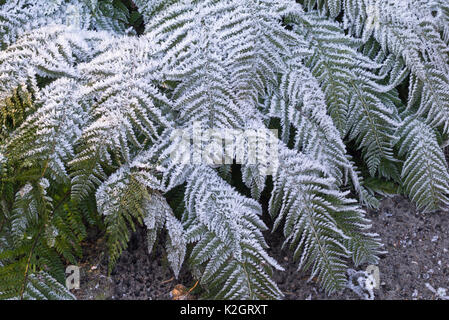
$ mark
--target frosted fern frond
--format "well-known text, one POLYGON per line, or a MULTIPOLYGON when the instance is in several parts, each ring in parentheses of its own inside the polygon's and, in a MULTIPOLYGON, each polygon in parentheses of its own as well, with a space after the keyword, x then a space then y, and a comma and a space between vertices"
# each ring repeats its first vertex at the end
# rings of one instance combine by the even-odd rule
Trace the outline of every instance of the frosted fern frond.
POLYGON ((448 132, 449 128, 447 120, 449 117, 449 111, 448 107, 449 103, 449 80, 448 73, 437 70, 429 65, 425 67, 425 81, 423 81, 413 74, 410 79, 410 93, 408 105, 409 109, 417 109, 417 113, 426 118, 426 123, 433 127, 444 126, 444 132, 448 132))
POLYGON ((194 170, 188 182, 185 197, 187 215, 184 223, 187 229, 187 241, 196 244, 189 257, 191 263, 203 269, 200 282, 208 288, 210 297, 226 299, 257 299, 279 298, 283 295, 270 277, 272 267, 283 270, 266 252, 267 246, 262 234, 267 228, 260 219, 261 209, 258 203, 240 195, 217 175, 212 169, 200 166, 194 170))
POLYGON ((272 175, 276 172, 279 164, 278 155, 278 134, 277 130, 266 130, 261 122, 250 122, 243 135, 238 134, 234 137, 238 140, 234 142, 237 147, 233 150, 236 154, 226 154, 232 159, 237 159, 237 163, 241 164, 242 180, 251 191, 251 196, 258 201, 262 192, 265 188, 267 176, 272 175))
POLYGON ((31 225, 36 223, 38 219, 38 215, 36 211, 36 204, 33 200, 32 192, 33 188, 31 184, 27 184, 19 190, 15 197, 15 201, 16 205, 13 209, 10 216, 11 230, 10 236, 13 241, 15 245, 20 244, 24 240, 25 236, 26 229, 31 225))
POLYGON ((233 9, 231 14, 225 15, 217 22, 221 49, 227 52, 226 58, 231 69, 231 81, 234 91, 238 92, 238 98, 250 105, 257 103, 258 95, 272 82, 277 78, 276 74, 282 71, 284 65, 283 61, 284 57, 293 55, 300 56, 303 45, 301 38, 285 29, 278 21, 292 15, 302 14, 302 8, 290 2, 284 1, 269 1, 249 2, 245 6, 241 6, 239 1, 232 1, 233 9))
POLYGON ((241 166, 242 178, 244 184, 251 189, 251 194, 257 200, 265 187, 266 177, 276 171, 278 163, 277 158, 277 130, 267 130, 262 122, 255 120, 250 120, 244 129, 234 129, 222 128, 212 130, 196 121, 192 127, 181 130, 175 130, 170 138, 171 143, 164 152, 160 160, 172 160, 167 163, 165 181, 170 176, 170 180, 179 182, 170 184, 172 187, 183 183, 183 179, 189 174, 191 164, 196 165, 204 164, 217 168, 222 172, 228 170, 234 161, 241 166), (169 154, 169 159, 165 157, 169 154))
POLYGON ((306 59, 306 64, 310 69, 312 73, 322 85, 329 111, 341 134, 345 136, 351 126, 348 117, 351 101, 350 97, 355 94, 360 99, 363 94, 365 86, 372 87, 372 91, 381 91, 375 94, 382 100, 387 100, 387 97, 383 97, 381 93, 385 90, 375 82, 380 79, 373 71, 379 69, 382 65, 361 54, 357 50, 362 44, 360 41, 345 34, 343 29, 336 23, 320 17, 313 13, 302 16, 298 22, 301 27, 298 26, 295 30, 306 38, 312 51, 311 57, 306 59))
MULTIPOLYGON (((200 1, 197 6, 183 1, 164 10, 164 13, 153 19, 147 28, 147 32, 154 36, 164 55, 164 58, 171 70, 166 75, 167 79, 178 84, 173 95, 181 114, 181 121, 204 121, 210 126, 221 127, 243 127, 244 118, 251 115, 259 94, 268 81, 272 81, 276 72, 282 68, 282 54, 288 54, 293 43, 298 44, 300 39, 278 24, 283 15, 290 14, 289 2, 270 3, 263 1, 257 3, 249 2, 242 6, 239 1, 200 1), (215 112, 209 113, 207 117, 203 113, 213 107, 215 112), (173 26, 172 16, 177 16, 178 23, 173 26), (192 92, 191 87, 197 88, 192 92)), ((295 7, 299 12, 301 7, 295 7)))
POLYGON ((351 2, 351 0, 348 1, 344 0, 329 0, 325 1, 319 0, 301 0, 303 1, 299 1, 310 11, 316 9, 322 15, 328 15, 332 18, 336 18, 340 13, 341 10, 344 5, 351 2))
POLYGON ((294 251, 294 258, 299 260, 298 269, 311 270, 310 279, 317 277, 327 292, 331 293, 344 287, 346 282, 345 278, 346 264, 344 259, 352 256, 355 263, 376 262, 379 253, 380 243, 377 235, 366 233, 370 226, 362 210, 358 207, 357 202, 347 197, 347 193, 340 192, 335 188, 336 184, 334 179, 328 175, 322 165, 306 156, 280 146, 280 166, 278 172, 274 178, 274 186, 269 205, 270 214, 276 218, 274 228, 278 227, 285 218, 283 231, 286 238, 284 245, 289 244, 294 251), (371 244, 368 246, 366 240, 371 244))
POLYGON ((40 95, 40 99, 35 103, 39 106, 37 111, 30 116, 12 135, 6 145, 8 152, 18 160, 23 160, 43 162, 52 178, 59 182, 67 181, 68 177, 66 162, 74 157, 74 146, 80 136, 87 119, 87 115, 77 100, 76 95, 67 95, 66 92, 77 92, 78 86, 75 81, 66 78, 62 78, 55 81, 43 89, 40 95))
POLYGON ((178 277, 181 266, 183 264, 186 252, 186 235, 183 227, 181 223, 174 215, 173 211, 163 196, 156 192, 152 192, 149 200, 145 199, 144 207, 145 213, 144 223, 148 230, 148 250, 151 252, 153 246, 156 239, 157 233, 165 224, 168 235, 166 246, 167 254, 167 258, 173 270, 176 278, 178 277))
POLYGON ((281 79, 278 92, 274 93, 270 103, 270 110, 269 114, 273 117, 279 117, 283 128, 283 140, 287 143, 291 127, 295 128, 294 143, 295 149, 319 161, 324 167, 329 175, 335 179, 338 185, 347 183, 346 179, 349 173, 351 181, 357 192, 360 192, 360 182, 353 165, 349 160, 346 148, 332 119, 327 113, 327 107, 324 93, 322 92, 318 82, 309 70, 299 61, 289 61, 290 69, 284 73, 281 79))
MULTIPOLYGON (((81 94, 87 99, 98 101, 92 105, 91 113, 93 118, 98 119, 102 117, 107 117, 115 112, 118 118, 125 118, 133 124, 138 132, 153 142, 159 137, 159 128, 165 128, 173 126, 161 113, 166 112, 171 103, 163 93, 159 85, 161 81, 161 75, 158 71, 159 65, 157 60, 153 58, 154 50, 154 44, 151 38, 145 36, 138 39, 126 38, 115 44, 114 48, 100 55, 91 61, 80 66, 80 72, 84 75, 86 82, 81 94)), ((130 130, 130 139, 139 146, 138 139, 130 130)))
POLYGON ((179 2, 179 0, 135 0, 134 2, 135 4, 138 8, 139 12, 143 15, 145 23, 146 22, 147 23, 151 22, 150 18, 152 18, 159 13, 163 12, 166 8, 173 4, 177 2, 179 2))
POLYGON ((370 36, 374 29, 389 20, 399 23, 403 23, 406 19, 411 24, 403 26, 410 27, 413 19, 425 20, 433 24, 445 35, 444 29, 446 30, 445 22, 447 18, 447 2, 444 0, 344 0, 299 0, 308 11, 317 10, 320 14, 335 18, 342 13, 344 26, 357 36, 365 34, 365 38, 370 36), (385 15, 386 11, 390 14, 385 15))
POLYGON ((442 149, 438 143, 437 137, 434 130, 420 120, 409 117, 404 120, 399 129, 397 134, 399 139, 398 143, 400 147, 399 152, 400 155, 405 155, 405 161, 403 166, 401 175, 407 192, 413 201, 417 203, 418 207, 424 211, 432 211, 447 208, 449 201, 449 176, 447 163, 442 149))
MULTIPOLYGON (((219 42, 213 34, 205 33, 198 30, 190 30, 185 31, 186 35, 185 43, 178 45, 175 49, 179 50, 186 46, 190 47, 187 54, 183 54, 182 59, 175 60, 179 65, 175 68, 170 70, 166 75, 167 79, 174 82, 181 82, 176 87, 173 97, 176 102, 175 106, 175 110, 179 110, 179 124, 194 122, 192 121, 204 122, 210 127, 242 127, 244 122, 241 112, 243 109, 239 103, 232 89, 228 71, 221 55, 221 48, 218 46, 219 42), (211 108, 215 112, 208 112, 211 108), (195 91, 190 89, 195 87, 195 91)), ((179 54, 176 52, 172 53, 168 51, 167 56, 179 54)))
POLYGON ((314 54, 306 62, 315 77, 322 82, 327 104, 329 108, 329 112, 342 135, 349 133, 349 138, 356 140, 358 145, 362 148, 371 175, 375 174, 382 160, 395 161, 393 153, 391 140, 398 124, 398 118, 395 104, 396 100, 391 99, 389 95, 383 94, 384 88, 376 84, 377 75, 369 71, 381 67, 379 65, 357 52, 357 42, 344 34, 337 24, 311 14, 301 20, 301 27, 297 26, 296 31, 302 34, 309 42, 314 54))
POLYGON ((82 0, 86 3, 90 10, 89 12, 91 16, 89 30, 106 31, 116 35, 135 34, 128 23, 129 17, 129 13, 127 7, 123 3, 112 0, 82 0))
POLYGON ((141 224, 144 223, 148 230, 148 247, 150 252, 156 238, 156 234, 166 225, 168 236, 166 247, 169 262, 177 278, 186 252, 186 246, 185 233, 181 223, 174 215, 171 209, 164 198, 156 191, 150 191, 135 178, 136 174, 132 172, 129 166, 122 166, 101 185, 99 187, 96 193, 98 211, 105 216, 105 221, 107 229, 109 252, 110 256, 109 265, 109 269, 112 270, 118 257, 127 246, 130 234, 129 228, 135 231, 135 226, 134 219, 141 224))
POLYGON ((102 166, 116 166, 116 162, 130 164, 139 151, 155 142, 164 129, 172 126, 170 119, 161 113, 167 113, 170 102, 157 85, 158 75, 157 69, 158 65, 150 59, 153 52, 151 41, 127 39, 126 45, 102 54, 88 63, 79 66, 80 71, 85 75, 86 83, 80 90, 80 95, 84 101, 89 101, 90 110, 88 111, 92 121, 84 128, 81 144, 86 147, 72 160, 70 164, 74 171, 72 177, 74 196, 80 199, 86 196, 104 177, 102 166), (89 186, 86 191, 85 184, 89 186))
POLYGON ((119 5, 112 0, 102 0, 98 1, 86 0, 9 0, 0 6, 0 48, 4 49, 7 46, 14 43, 23 34, 35 29, 42 27, 56 25, 62 25, 79 30, 95 30, 99 31, 103 30, 115 34, 124 34, 128 32, 128 27, 126 23, 128 12, 123 4, 119 5))
MULTIPOLYGON (((23 298, 25 300, 76 300, 75 296, 63 285, 53 278, 47 273, 42 271, 35 274, 31 274, 29 278, 30 278, 24 293, 23 298)), ((13 300, 19 299, 19 297, 14 297, 10 299, 13 300)))
POLYGON ((179 79, 185 79, 182 83, 176 87, 173 98, 176 102, 175 106, 175 110, 179 110, 179 123, 203 122, 210 127, 222 128, 231 127, 242 127, 244 122, 245 113, 240 112, 245 109, 240 105, 235 95, 232 91, 230 80, 224 65, 218 52, 219 48, 213 43, 217 40, 209 39, 202 39, 202 42, 196 48, 192 48, 193 53, 192 56, 185 60, 185 65, 181 65, 178 69, 171 72, 166 78, 172 81, 179 81, 179 79), (197 88, 192 91, 191 88, 197 88))
POLYGON ((132 170, 136 172, 136 179, 148 188, 161 191, 165 193, 185 183, 190 174, 193 169, 191 156, 190 139, 192 132, 188 130, 172 130, 168 129, 162 133, 160 139, 149 149, 143 151, 136 155, 131 165, 132 170), (179 134, 180 131, 186 134, 179 134), (187 138, 189 143, 185 143, 187 138))
POLYGON ((26 34, 22 37, 14 44, 10 46, 5 50, 0 52, 0 102, 12 94, 13 90, 25 83, 29 79, 38 76, 53 79, 60 77, 79 78, 79 74, 77 68, 77 64, 82 62, 87 61, 96 55, 99 49, 99 44, 103 42, 106 34, 75 30, 59 25, 34 30, 32 33, 26 34), (19 55, 20 59, 16 59, 19 55))
POLYGON ((346 0, 344 8, 345 26, 365 42, 372 36, 379 43, 384 51, 393 53, 397 59, 402 59, 415 78, 410 87, 409 98, 409 108, 417 108, 420 115, 427 116, 427 123, 434 127, 442 125, 446 133, 449 129, 447 103, 449 87, 449 80, 447 76, 449 69, 449 47, 447 41, 447 4, 443 1, 403 0, 399 1, 391 0, 346 0))
MULTIPOLYGON (((416 1, 407 1, 394 5, 390 0, 385 7, 376 7, 382 18, 379 24, 374 27, 374 36, 384 49, 389 50, 397 56, 402 57, 414 76, 409 93, 409 108, 418 108, 418 114, 427 116, 427 122, 432 126, 436 127, 442 125, 446 133, 449 129, 448 114, 449 80, 447 76, 449 69, 449 46, 443 41, 437 27, 432 20, 418 14, 422 8, 416 1), (401 14, 397 19, 396 14, 400 9, 401 14), (412 6, 418 6, 411 10, 412 6)), ((422 12, 426 12, 425 8, 422 12)))
POLYGON ((13 0, 9 1, 5 1, 0 7, 0 43, 2 47, 9 45, 15 42, 19 36, 28 31, 51 24, 65 24, 66 20, 61 11, 61 1, 40 1, 18 0, 13 0))
POLYGON ((348 153, 335 123, 327 113, 327 106, 325 96, 318 82, 309 69, 304 66, 302 62, 291 59, 289 63, 289 68, 282 76, 279 87, 274 89, 270 94, 269 107, 269 116, 280 118, 283 131, 281 139, 287 142, 294 128, 294 148, 299 151, 319 161, 328 174, 335 179, 338 186, 350 183, 358 194, 361 201, 368 206, 376 206, 376 201, 369 196, 363 186, 363 181, 348 153))
POLYGON ((309 163, 302 166, 295 166, 291 163, 283 168, 281 164, 278 174, 274 180, 274 186, 269 208, 271 215, 276 218, 274 229, 279 225, 285 217, 284 234, 286 238, 285 244, 290 243, 294 252, 294 258, 300 260, 299 268, 308 269, 312 267, 311 279, 317 275, 327 292, 332 292, 341 288, 345 282, 344 272, 346 267, 343 259, 349 257, 350 253, 343 245, 344 234, 338 228, 335 221, 326 210, 318 211, 320 207, 320 200, 325 203, 324 199, 314 199, 314 191, 325 193, 323 186, 334 183, 331 179, 322 179, 318 177, 311 178, 313 170, 321 170, 320 166, 309 163), (289 176, 282 170, 288 170, 293 173, 289 176), (304 170, 309 170, 305 175, 300 173, 304 170))
MULTIPOLYGON (((435 11, 438 19, 438 23, 439 27, 443 34, 443 37, 446 43, 449 45, 449 4, 443 0, 441 0, 437 1, 438 6, 439 5, 435 11)), ((431 14, 433 14, 432 11, 431 14)))
POLYGON ((137 182, 130 171, 128 166, 122 166, 103 183, 98 188, 96 195, 97 204, 99 213, 105 216, 106 231, 108 238, 109 260, 109 270, 111 271, 122 251, 127 248, 130 235, 130 229, 135 230, 135 225, 134 218, 141 224, 144 217, 143 207, 142 202, 144 198, 149 198, 149 194, 146 188, 137 182))

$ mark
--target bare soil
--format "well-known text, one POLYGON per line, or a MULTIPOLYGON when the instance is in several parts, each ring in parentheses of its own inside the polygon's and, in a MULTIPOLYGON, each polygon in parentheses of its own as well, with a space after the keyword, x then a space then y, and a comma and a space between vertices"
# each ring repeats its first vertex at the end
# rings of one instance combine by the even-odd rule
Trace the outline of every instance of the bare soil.
MULTIPOLYGON (((374 290, 375 298, 382 300, 441 299, 445 289, 449 292, 449 212, 440 212, 422 215, 405 197, 396 196, 383 200, 380 209, 376 211, 368 211, 368 216, 373 222, 373 231, 380 235, 385 246, 386 254, 382 256, 378 266, 380 271, 380 288, 374 290), (440 288, 440 295, 436 292, 440 288)), ((123 254, 111 274, 107 273, 107 253, 101 235, 93 233, 89 239, 84 258, 81 265, 81 289, 73 291, 78 299, 146 299, 163 300, 172 298, 170 292, 180 283, 188 289, 194 287, 195 282, 184 266, 178 279, 174 278, 166 260, 162 238, 151 254, 147 252, 144 228, 140 228, 133 235, 128 248, 123 254)), ((291 252, 282 249, 282 236, 278 233, 267 233, 266 238, 270 246, 269 253, 285 268, 285 272, 275 272, 274 278, 285 295, 285 299, 296 300, 304 300, 335 299, 340 300, 359 299, 361 298, 349 289, 327 296, 315 281, 307 282, 308 274, 297 270, 297 264, 292 259, 291 252)), ((193 298, 202 292, 198 285, 192 292, 193 298)), ((364 270, 365 266, 360 266, 357 270, 364 270)))

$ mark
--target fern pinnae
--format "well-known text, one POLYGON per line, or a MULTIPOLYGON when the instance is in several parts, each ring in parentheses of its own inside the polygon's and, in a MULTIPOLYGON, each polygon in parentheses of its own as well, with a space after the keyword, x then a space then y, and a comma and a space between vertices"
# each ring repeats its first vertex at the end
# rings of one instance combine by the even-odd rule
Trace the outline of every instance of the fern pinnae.
POLYGON ((345 265, 344 258, 348 257, 357 252, 353 257, 355 261, 366 260, 375 261, 381 245, 375 235, 365 232, 369 227, 363 213, 353 200, 346 199, 347 194, 341 192, 335 189, 335 180, 328 176, 322 165, 302 154, 302 161, 298 161, 298 154, 281 146, 281 160, 279 170, 275 177, 275 182, 269 209, 272 215, 276 218, 274 226, 278 226, 283 219, 285 219, 284 232, 286 238, 284 245, 290 244, 294 249, 294 257, 300 260, 298 268, 311 269, 312 277, 317 276, 327 292, 333 292, 342 288, 345 282, 345 265), (368 241, 372 241, 371 245, 363 249, 368 251, 362 260, 358 252, 367 242, 361 241, 350 250, 351 233, 357 234, 368 241), (276 197, 282 197, 282 204, 280 208, 274 204, 281 202, 276 197))
POLYGON ((276 230, 280 228, 300 270, 318 279, 328 294, 344 288, 348 258, 356 265, 379 263, 382 246, 360 204, 376 204, 376 181, 391 185, 396 193, 401 187, 423 211, 441 210, 448 205, 448 171, 440 140, 448 139, 448 8, 444 0, 300 0, 216 0, 124 1, 101 0, 46 1, 14 0, 0 2, 0 289, 2 298, 73 298, 59 286, 64 278, 62 259, 76 263, 86 231, 83 221, 106 228, 111 270, 128 243, 130 232, 139 224, 146 226, 148 251, 152 250, 161 232, 166 233, 166 256, 175 276, 179 275, 186 257, 193 276, 198 279, 205 297, 221 299, 278 299, 284 296, 272 278, 272 270, 283 268, 269 256, 263 232, 267 231, 258 199, 270 191, 269 210, 276 230), (268 128, 271 124, 282 132, 280 138, 268 128), (265 187, 272 173, 273 189, 265 187), (236 174, 234 162, 241 165, 241 173, 236 174), (243 197, 236 189, 249 194, 252 198, 243 197), (238 145, 229 150, 226 143, 238 145), (359 201, 349 196, 354 191, 359 201), (257 143, 257 153, 250 148, 257 143))
POLYGON ((399 154, 407 156, 401 174, 407 192, 411 197, 423 211, 431 211, 446 208, 448 204, 449 178, 447 163, 442 150, 438 143, 436 136, 433 130, 420 119, 409 116, 404 121, 398 131, 399 154))
POLYGON ((62 182, 68 178, 66 167, 66 162, 74 156, 74 147, 81 133, 81 128, 85 123, 86 114, 78 102, 76 96, 68 97, 64 96, 65 92, 70 91, 77 91, 78 87, 75 81, 65 78, 57 80, 46 88, 41 93, 41 98, 36 103, 42 106, 15 131, 6 145, 9 153, 13 155, 17 159, 35 159, 39 161, 46 161, 47 171, 57 182, 62 182))
POLYGON ((202 283, 210 287, 212 296, 230 298, 243 298, 247 299, 262 298, 261 294, 266 294, 271 298, 279 298, 282 294, 266 272, 272 267, 282 269, 273 259, 269 258, 265 251, 266 245, 260 232, 267 228, 260 220, 260 207, 252 200, 239 195, 209 168, 199 167, 193 171, 186 190, 186 209, 188 210, 187 221, 196 223, 187 227, 187 234, 194 231, 195 237, 187 237, 197 243, 192 253, 193 262, 200 265, 204 263, 206 272, 201 279, 202 283), (219 203, 223 208, 216 212, 214 217, 210 215, 210 210, 219 203), (198 234, 199 229, 194 224, 204 225, 203 234, 198 234), (212 189, 205 194, 202 190, 208 186, 212 189), (222 276, 229 275, 227 279, 222 276), (218 203, 215 205, 213 199, 218 203), (223 259, 224 255, 228 259, 223 259))

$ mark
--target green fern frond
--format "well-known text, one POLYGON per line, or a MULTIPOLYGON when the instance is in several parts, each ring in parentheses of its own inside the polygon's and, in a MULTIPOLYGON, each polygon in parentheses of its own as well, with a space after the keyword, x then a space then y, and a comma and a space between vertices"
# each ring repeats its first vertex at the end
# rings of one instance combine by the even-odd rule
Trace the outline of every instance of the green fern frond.
POLYGON ((406 156, 401 175, 406 191, 419 208, 424 211, 433 211, 439 209, 446 209, 449 203, 449 176, 447 162, 442 149, 438 143, 436 136, 435 131, 421 120, 414 117, 408 117, 404 121, 398 131, 399 154, 406 156))
POLYGON ((358 206, 356 201, 347 198, 347 193, 340 192, 335 187, 335 180, 326 173, 325 167, 306 156, 281 147, 281 160, 279 170, 274 179, 273 193, 269 205, 270 213, 275 220, 274 228, 278 227, 285 219, 283 231, 286 238, 284 245, 289 244, 294 251, 294 258, 300 260, 298 269, 311 270, 310 280, 316 276, 328 294, 341 289, 346 285, 345 271, 347 267, 344 259, 352 256, 355 263, 374 262, 378 260, 377 256, 381 245, 376 235, 366 233, 370 226, 362 211, 358 206))
POLYGON ((186 196, 186 205, 187 215, 184 223, 187 229, 187 242, 196 244, 189 257, 191 264, 202 269, 200 283, 208 288, 208 298, 229 299, 278 299, 283 295, 271 278, 272 267, 283 270, 265 251, 267 246, 261 232, 267 229, 260 218, 261 208, 254 200, 248 199, 240 195, 216 174, 212 169, 205 167, 199 167, 194 170, 187 183, 186 196))
POLYGON ((57 298, 62 299, 73 298, 72 294, 61 284, 65 282, 64 266, 60 256, 70 259, 69 261, 74 262, 73 255, 73 242, 65 242, 70 239, 71 229, 66 223, 58 223, 58 219, 64 219, 64 214, 57 211, 60 207, 60 202, 54 207, 53 200, 48 193, 48 181, 44 178, 38 182, 25 185, 17 194, 13 209, 5 222, 8 229, 0 230, 0 237, 4 241, 0 255, 0 295, 2 299, 36 299, 57 298))

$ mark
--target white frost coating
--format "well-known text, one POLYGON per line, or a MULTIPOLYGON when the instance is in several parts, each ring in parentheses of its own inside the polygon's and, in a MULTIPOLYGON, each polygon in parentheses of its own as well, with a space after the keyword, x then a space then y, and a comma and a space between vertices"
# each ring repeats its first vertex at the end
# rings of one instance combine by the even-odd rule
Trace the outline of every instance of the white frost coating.
POLYGON ((0 154, 0 169, 2 165, 6 163, 7 159, 7 158, 1 151, 0 154))
POLYGON ((170 264, 176 277, 178 277, 186 252, 186 245, 185 232, 181 223, 173 214, 173 212, 169 205, 163 196, 158 193, 152 193, 149 200, 144 200, 144 223, 147 228, 148 236, 147 240, 148 250, 150 253, 156 239, 157 232, 165 225, 168 233, 168 238, 166 243, 167 257, 170 264))
MULTIPOLYGON (((291 245, 301 268, 310 266, 311 278, 317 276, 329 294, 345 285, 346 258, 351 258, 356 265, 377 262, 380 244, 377 236, 368 232, 370 225, 357 201, 349 199, 349 188, 355 190, 361 201, 373 203, 342 141, 349 140, 359 149, 370 175, 402 180, 410 196, 424 209, 432 210, 448 204, 449 178, 437 131, 449 132, 448 4, 443 0, 305 0, 301 2, 320 11, 308 10, 294 0, 201 0, 135 1, 145 20, 145 33, 135 38, 126 28, 128 10, 117 9, 113 0, 11 0, 0 6, 0 106, 17 104, 14 99, 24 100, 26 119, 5 140, 0 152, 11 160, 45 168, 45 186, 54 182, 72 186, 71 198, 77 202, 95 193, 98 209, 107 221, 124 221, 121 216, 127 209, 131 215, 142 213, 148 232, 148 247, 152 248, 158 232, 165 226, 168 231, 167 254, 174 273, 178 274, 186 254, 186 242, 195 246, 190 257, 196 263, 202 284, 218 287, 217 298, 280 298, 282 294, 269 275, 272 268, 282 269, 267 253, 262 231, 267 229, 260 219, 261 209, 257 201, 265 188, 267 170, 273 172, 273 190, 268 209, 277 227, 284 226, 285 245, 291 245), (250 190, 252 199, 241 195, 224 180, 232 178, 232 164, 241 150, 229 150, 226 167, 215 162, 224 148, 218 139, 206 147, 208 164, 184 162, 188 151, 176 149, 178 140, 170 140, 170 134, 180 130, 193 131, 195 122, 207 130, 254 130, 237 148, 242 148, 250 140, 269 139, 270 119, 280 122, 281 134, 276 145, 276 161, 269 160, 269 148, 261 147, 255 158, 252 150, 242 151, 242 180, 250 190), (186 209, 182 217, 175 217, 162 195, 178 186, 186 188, 185 197, 179 201, 186 209), (396 88, 410 75, 410 89, 406 106, 401 107, 396 88), (346 28, 332 20, 341 14, 346 28), (406 120, 402 112, 409 112, 415 117, 406 120), (178 150, 177 161, 169 157, 178 150)), ((13 213, 19 216, 11 227, 17 236, 24 235, 28 222, 20 208, 13 213)), ((16 196, 19 201, 33 196, 28 183, 16 196)), ((125 235, 128 226, 124 222, 121 230, 125 235)), ((47 230, 52 245, 53 229, 47 230)), ((193 143, 203 142, 193 135, 193 143)))
POLYGON ((173 212, 167 212, 166 219, 166 228, 168 233, 168 237, 166 246, 168 258, 168 260, 172 268, 176 278, 178 277, 181 267, 185 257, 186 251, 186 234, 180 221, 174 217, 173 212))
MULTIPOLYGON (((107 30, 110 34, 117 35, 125 34, 130 32, 124 22, 118 20, 111 15, 113 8, 112 0, 101 1, 101 4, 96 0, 73 0, 69 1, 59 0, 7 0, 5 4, 0 7, 0 47, 12 44, 25 33, 31 32, 40 27, 59 25, 64 25, 77 31, 84 30, 107 30)), ((117 12, 121 19, 125 17, 124 12, 117 12)))
POLYGON ((347 287, 352 290, 361 298, 365 300, 374 300, 374 294, 375 280, 372 274, 369 274, 365 271, 358 271, 351 269, 347 269, 348 278, 347 287))
POLYGON ((148 231, 147 243, 149 252, 151 252, 153 246, 158 232, 165 226, 168 233, 168 237, 166 245, 167 257, 176 277, 178 277, 186 252, 186 245, 185 232, 181 223, 174 215, 172 210, 163 196, 156 191, 149 193, 145 191, 145 185, 139 185, 139 181, 134 178, 134 173, 130 171, 130 166, 123 166, 113 174, 98 189, 96 195, 98 211, 105 216, 118 216, 130 210, 135 210, 136 206, 142 210, 143 217, 143 221, 148 231), (127 194, 132 193, 131 199, 127 194), (138 196, 136 192, 142 192, 138 196))
POLYGON ((200 281, 205 284, 212 283, 219 286, 227 299, 250 299, 256 297, 256 292, 262 288, 258 286, 266 286, 270 289, 266 293, 273 298, 280 298, 282 294, 275 284, 260 267, 264 265, 271 266, 279 270, 284 269, 266 253, 266 245, 261 232, 267 228, 260 218, 261 208, 257 202, 239 195, 236 191, 219 178, 213 170, 203 165, 194 169, 188 180, 186 195, 186 210, 187 242, 196 244, 192 253, 195 263, 204 265, 205 269, 200 281), (221 275, 227 272, 232 273, 222 280, 221 275), (256 275, 253 268, 260 269, 261 274, 256 275), (245 268, 245 264, 251 264, 251 268, 245 268))

